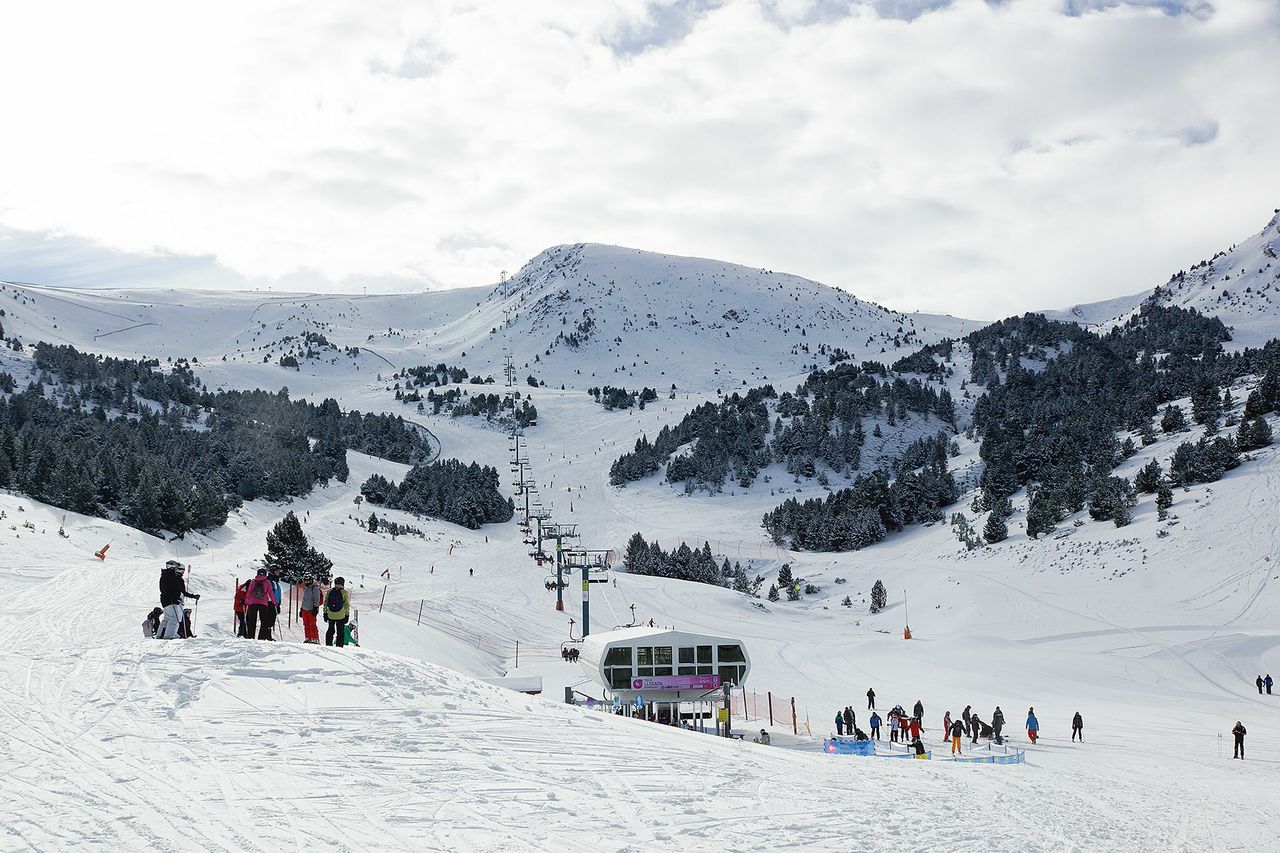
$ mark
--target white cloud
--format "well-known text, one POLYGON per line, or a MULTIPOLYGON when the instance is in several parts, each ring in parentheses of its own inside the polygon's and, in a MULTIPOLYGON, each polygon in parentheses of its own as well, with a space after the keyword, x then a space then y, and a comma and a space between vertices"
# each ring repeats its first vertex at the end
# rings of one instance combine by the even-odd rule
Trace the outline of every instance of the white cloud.
MULTIPOLYGON (((436 286, 482 285, 554 242, 598 241, 715 257, 807 275, 890 305, 989 316, 1133 292, 1257 229, 1269 217, 1279 183, 1280 12, 1271 0, 1120 5, 1042 0, 850 3, 839 0, 614 1, 570 4, 438 2, 409 4, 12 4, 0 12, 0 226, 22 232, 56 231, 138 257, 138 280, 156 280, 147 256, 194 256, 200 285, 224 268, 232 285, 289 279, 347 288, 365 279, 436 286)), ((79 274, 60 263, 49 268, 76 281, 96 281, 91 263, 79 274)), ((182 279, 182 265, 169 261, 163 277, 182 279)), ((111 284, 125 273, 113 254, 111 284)))

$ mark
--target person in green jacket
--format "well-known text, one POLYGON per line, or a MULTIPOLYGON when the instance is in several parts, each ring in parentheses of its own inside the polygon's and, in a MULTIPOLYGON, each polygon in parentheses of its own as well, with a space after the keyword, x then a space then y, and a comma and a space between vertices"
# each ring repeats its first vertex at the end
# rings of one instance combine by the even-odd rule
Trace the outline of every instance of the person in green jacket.
POLYGON ((326 595, 324 610, 324 617, 328 625, 326 632, 325 642, 326 646, 333 646, 336 632, 336 645, 341 648, 345 645, 346 635, 346 627, 350 610, 350 593, 345 587, 345 579, 337 576, 334 580, 334 585, 326 595))

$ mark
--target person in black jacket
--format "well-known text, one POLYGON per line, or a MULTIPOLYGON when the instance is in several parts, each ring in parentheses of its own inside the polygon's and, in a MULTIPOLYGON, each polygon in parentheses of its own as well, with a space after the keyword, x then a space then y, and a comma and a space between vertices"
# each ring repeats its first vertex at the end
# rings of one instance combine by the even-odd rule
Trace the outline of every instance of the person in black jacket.
POLYGON ((999 706, 996 706, 991 718, 991 722, 995 744, 1003 744, 1003 739, 1001 734, 1005 719, 1003 713, 999 706))
POLYGON ((869 688, 867 692, 868 706, 868 710, 875 710, 875 692, 873 688, 869 688))
POLYGON ((1259 695, 1263 695, 1263 680, 1261 675, 1258 675, 1255 681, 1259 695))
POLYGON ((1083 725, 1082 716, 1078 710, 1074 715, 1072 722, 1072 742, 1076 740, 1077 735, 1079 736, 1079 740, 1083 743, 1083 725))
POLYGON ((1247 732, 1241 721, 1237 721, 1232 731, 1234 738, 1234 751, 1233 758, 1244 759, 1244 738, 1247 732))
POLYGON ((170 560, 166 564, 159 580, 160 601, 163 612, 163 621, 158 635, 158 639, 172 639, 177 637, 179 626, 183 624, 184 618, 182 603, 184 598, 199 599, 200 595, 187 592, 182 574, 178 570, 182 565, 176 561, 170 560))
POLYGON ((851 732, 854 730, 856 719, 851 707, 847 706, 843 712, 843 718, 845 730, 851 732))
POLYGON ((921 701, 918 699, 914 706, 913 711, 914 711, 913 716, 923 723, 924 711, 924 707, 921 701))
POLYGON ((951 751, 952 755, 962 754, 961 745, 961 739, 966 726, 960 718, 953 721, 951 730, 952 740, 952 747, 951 751))

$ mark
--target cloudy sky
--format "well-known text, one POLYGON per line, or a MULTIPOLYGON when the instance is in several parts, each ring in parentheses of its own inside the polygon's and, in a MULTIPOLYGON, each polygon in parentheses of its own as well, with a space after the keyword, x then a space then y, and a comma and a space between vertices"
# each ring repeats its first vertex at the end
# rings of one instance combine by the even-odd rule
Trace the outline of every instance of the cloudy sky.
POLYGON ((988 317, 1135 292, 1261 228, 1280 203, 1280 8, 1276 0, 1003 0, 515 0, 421 0, 411 3, 59 3, 5 4, 0 30, 0 278, 80 286, 143 285, 359 290, 442 288, 491 283, 549 245, 589 240, 720 259, 806 275, 897 308, 988 317))

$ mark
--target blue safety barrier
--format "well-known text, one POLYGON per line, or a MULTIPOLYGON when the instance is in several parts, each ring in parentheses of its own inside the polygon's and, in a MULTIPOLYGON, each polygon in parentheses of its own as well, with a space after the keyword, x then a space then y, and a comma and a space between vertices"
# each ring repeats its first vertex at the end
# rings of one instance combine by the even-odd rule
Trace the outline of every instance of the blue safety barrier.
POLYGON ((824 751, 829 754, 871 756, 875 754, 874 742, 870 740, 856 740, 837 737, 824 740, 824 751))
MULTIPOLYGON (((884 753, 876 752, 875 757, 906 759, 921 758, 912 751, 910 752, 894 752, 884 753)), ((931 751, 926 750, 922 760, 931 760, 931 751)))

